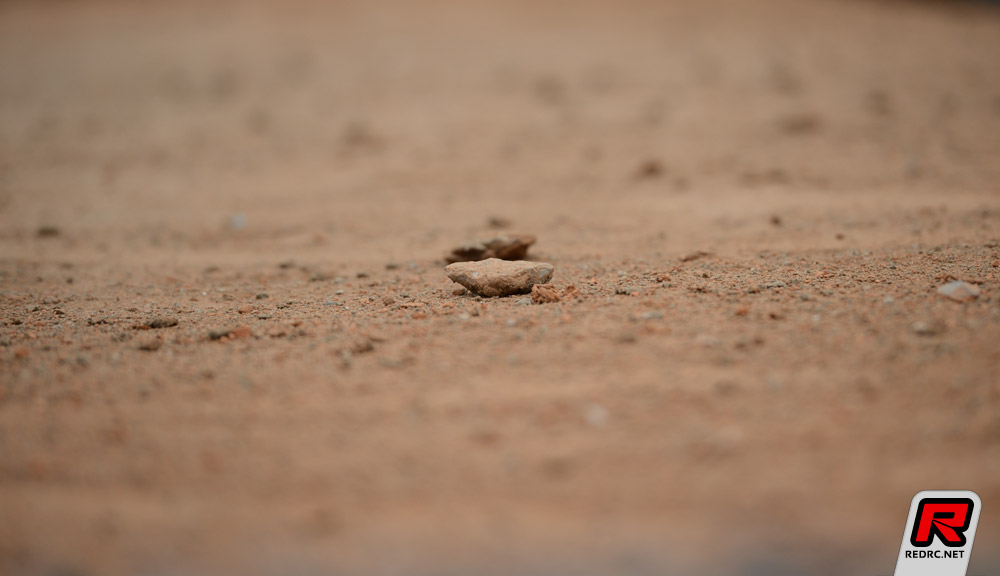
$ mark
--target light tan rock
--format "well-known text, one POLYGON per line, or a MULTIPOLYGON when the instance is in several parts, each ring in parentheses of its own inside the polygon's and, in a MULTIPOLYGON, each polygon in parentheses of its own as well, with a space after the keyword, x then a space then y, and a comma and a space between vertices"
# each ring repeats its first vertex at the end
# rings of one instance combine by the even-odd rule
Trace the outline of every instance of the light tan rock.
POLYGON ((970 302, 976 300, 979 296, 981 291, 977 286, 963 281, 953 281, 938 287, 937 292, 940 296, 959 302, 970 302))
POLYGON ((481 261, 452 263, 444 268, 449 278, 475 294, 485 297, 497 297, 529 293, 534 285, 547 283, 551 279, 554 268, 551 264, 527 261, 508 261, 494 258, 481 261))

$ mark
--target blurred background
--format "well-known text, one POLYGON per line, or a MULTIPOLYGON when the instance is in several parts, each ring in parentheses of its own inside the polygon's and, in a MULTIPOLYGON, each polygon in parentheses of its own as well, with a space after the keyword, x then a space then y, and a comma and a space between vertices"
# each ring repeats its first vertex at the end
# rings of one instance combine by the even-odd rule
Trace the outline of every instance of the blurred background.
POLYGON ((1000 226, 1000 8, 992 2, 839 0, 601 1, 9 1, 0 2, 0 383, 0 572, 19 574, 363 573, 368 574, 889 574, 912 493, 933 487, 978 489, 985 506, 971 575, 1000 567, 1000 420, 994 267, 1000 226), (544 313, 495 303, 496 324, 453 296, 437 265, 444 251, 470 236, 510 227, 539 235, 538 256, 554 262, 567 283, 595 280, 583 308, 544 313), (844 276, 827 305, 760 296, 761 321, 791 319, 773 333, 735 327, 733 317, 747 315, 735 292, 708 302, 703 291, 612 301, 621 279, 668 273, 679 286, 726 276, 736 283, 763 270, 790 277, 844 276), (980 279, 986 295, 963 311, 900 290, 947 274, 980 279), (140 343, 128 326, 164 312, 180 317, 179 337, 140 343), (219 346, 201 344, 211 328, 249 323, 254 339, 219 346), (685 254, 720 255, 686 277, 685 254), (433 312, 425 324, 400 302, 417 298, 433 312), (949 326, 930 342, 910 325, 949 326), (803 336, 807 324, 822 316, 827 336, 803 336), (454 305, 472 316, 473 329, 451 322, 454 305), (911 278, 881 281, 898 259, 911 278), (926 415, 924 437, 902 415, 926 415), (496 335, 527 320, 523 338, 496 335))

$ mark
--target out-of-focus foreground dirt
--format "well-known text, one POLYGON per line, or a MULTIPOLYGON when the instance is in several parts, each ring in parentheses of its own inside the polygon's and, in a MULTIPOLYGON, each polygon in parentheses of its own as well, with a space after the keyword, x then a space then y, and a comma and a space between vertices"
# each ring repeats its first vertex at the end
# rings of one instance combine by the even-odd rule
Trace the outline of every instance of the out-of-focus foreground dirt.
POLYGON ((922 488, 974 488, 985 503, 971 574, 996 570, 1000 556, 1000 11, 973 3, 770 0, 713 2, 399 2, 8 2, 0 4, 0 572, 7 574, 311 573, 408 574, 887 574, 892 571, 909 500, 922 488), (441 255, 466 239, 506 227, 540 237, 531 257, 555 264, 555 286, 576 285, 581 297, 548 305, 457 295, 442 271, 441 255), (953 278, 977 284, 982 296, 965 304, 941 299, 935 289, 953 278), (146 329, 157 318, 177 325, 146 329))

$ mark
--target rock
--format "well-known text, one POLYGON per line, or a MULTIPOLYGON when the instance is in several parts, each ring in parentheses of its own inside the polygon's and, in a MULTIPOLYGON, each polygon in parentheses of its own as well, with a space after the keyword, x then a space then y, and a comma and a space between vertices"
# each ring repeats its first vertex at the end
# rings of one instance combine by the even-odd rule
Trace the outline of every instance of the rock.
POLYGON ((210 331, 208 336, 210 340, 219 340, 228 337, 232 333, 232 329, 220 329, 210 331))
POLYGON ((240 326, 235 328, 230 335, 231 338, 245 338, 252 337, 253 333, 251 328, 247 326, 240 326))
POLYGON ((650 159, 641 163, 636 171, 636 178, 640 180, 647 179, 653 179, 661 177, 665 172, 663 165, 658 161, 654 159, 650 159))
POLYGON ((917 335, 926 337, 939 335, 945 331, 945 327, 943 323, 939 321, 928 322, 924 321, 916 321, 911 326, 911 330, 917 335))
POLYGON ((237 213, 230 217, 228 226, 230 230, 235 231, 243 230, 247 226, 248 220, 246 215, 242 213, 237 213))
POLYGON ((584 414, 585 421, 592 426, 597 427, 602 427, 607 423, 609 416, 608 410, 602 405, 598 403, 595 403, 588 406, 584 414))
POLYGON ((151 329, 160 329, 169 327, 173 327, 178 325, 178 319, 170 317, 166 317, 162 318, 157 318, 153 320, 148 323, 148 327, 151 329))
POLYGON ((508 261, 495 258, 490 258, 484 261, 452 263, 444 268, 449 278, 475 294, 484 297, 498 297, 529 293, 534 285, 547 283, 551 279, 554 268, 551 264, 526 261, 508 261))
POLYGON ((499 216, 494 215, 488 218, 487 225, 491 228, 499 229, 508 228, 513 224, 509 219, 499 216))
POLYGON ((216 340, 233 339, 242 338, 247 338, 252 336, 253 332, 251 328, 247 326, 237 326, 239 327, 214 330, 209 333, 209 340, 216 340))
POLYGON ((954 281, 943 285, 937 289, 937 293, 941 296, 957 302, 971 302, 975 300, 979 297, 981 291, 977 286, 961 281, 954 281))
POLYGON ((142 351, 154 351, 159 350, 162 346, 162 341, 158 339, 152 339, 139 344, 138 349, 142 351))
POLYGON ((624 284, 616 287, 615 292, 616 295, 632 295, 641 291, 637 286, 630 284, 624 284))
POLYGON ((694 343, 699 346, 706 348, 721 348, 723 344, 721 340, 709 334, 702 333, 697 335, 694 340, 694 343))
POLYGON ((689 262, 706 257, 712 255, 712 252, 707 251, 703 250, 699 250, 683 255, 680 259, 681 262, 689 262))
POLYGON ((491 239, 470 241, 452 250, 445 258, 448 263, 486 260, 490 258, 496 258, 504 260, 522 260, 526 258, 529 247, 536 242, 535 236, 524 234, 500 235, 491 239))

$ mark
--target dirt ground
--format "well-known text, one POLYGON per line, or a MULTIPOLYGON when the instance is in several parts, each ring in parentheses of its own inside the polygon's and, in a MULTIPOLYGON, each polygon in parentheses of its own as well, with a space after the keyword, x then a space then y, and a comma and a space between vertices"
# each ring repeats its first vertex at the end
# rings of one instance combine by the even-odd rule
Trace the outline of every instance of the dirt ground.
POLYGON ((467 2, 0 2, 0 574, 678 574, 758 576, 892 573, 910 497, 924 488, 973 489, 985 503, 970 574, 1000 572, 1000 9, 972 2, 893 2, 856 0, 467 2), (506 232, 537 234, 531 257, 555 265, 554 286, 576 286, 580 297, 547 304, 458 294, 443 272, 443 253, 470 238, 506 232), (963 304, 941 298, 936 289, 954 278, 978 285, 980 298, 963 304))

